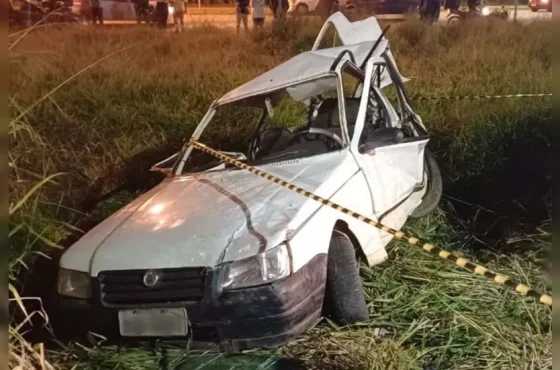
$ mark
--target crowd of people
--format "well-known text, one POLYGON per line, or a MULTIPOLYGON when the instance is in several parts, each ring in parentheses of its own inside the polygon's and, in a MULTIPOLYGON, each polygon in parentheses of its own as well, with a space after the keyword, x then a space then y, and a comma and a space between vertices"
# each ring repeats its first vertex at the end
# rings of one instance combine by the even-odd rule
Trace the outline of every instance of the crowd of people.
MULTIPOLYGON (((188 0, 156 0, 155 7, 149 4, 149 0, 132 0, 136 16, 137 23, 147 23, 156 25, 160 28, 165 29, 168 27, 169 10, 171 6, 175 32, 183 32, 184 28, 184 17, 186 16, 188 0)), ((289 4, 288 0, 235 0, 236 25, 236 29, 239 34, 241 27, 247 32, 249 28, 249 17, 251 16, 254 29, 262 28, 265 22, 266 8, 269 7, 274 20, 285 18, 289 8, 289 4)), ((82 0, 82 4, 86 3, 86 7, 89 8, 89 16, 93 24, 103 24, 103 9, 101 5, 101 0, 82 0)), ((338 0, 331 0, 330 5, 329 14, 338 10, 338 0)), ((353 7, 354 3, 352 0, 346 0, 345 10, 353 7)))
MULTIPOLYGON (((167 23, 169 15, 169 9, 171 6, 174 26, 175 32, 183 32, 185 22, 184 18, 187 11, 187 0, 156 0, 155 7, 151 6, 148 0, 132 0, 136 16, 137 23, 145 23, 154 24, 161 28, 167 28, 167 23)), ((255 29, 264 27, 267 2, 273 15, 274 19, 284 17, 288 10, 289 6, 288 0, 235 0, 236 24, 237 31, 240 31, 241 25, 246 32, 249 26, 248 23, 249 16, 251 15, 253 26, 255 29)), ((101 0, 83 0, 82 2, 88 9, 89 17, 94 25, 98 24, 102 25, 104 21, 103 13, 103 9, 101 5, 101 0)))
MULTIPOLYGON (((243 23, 244 31, 248 32, 248 22, 249 14, 252 14, 252 20, 254 29, 262 28, 264 26, 265 18, 266 0, 235 0, 236 12, 236 29, 239 34, 241 25, 243 23)), ((270 0, 269 6, 275 20, 276 19, 284 18, 289 8, 288 0, 270 0)))
MULTIPOLYGON (((236 7, 237 23, 236 27, 238 34, 242 23, 245 31, 248 31, 248 22, 249 14, 252 14, 253 27, 256 29, 263 27, 265 19, 265 11, 267 3, 273 16, 273 20, 284 19, 289 9, 289 4, 288 0, 235 0, 236 7)), ((341 9, 338 0, 327 1, 328 7, 328 13, 332 14, 340 10, 343 10, 348 16, 355 8, 355 4, 354 0, 346 0, 344 7, 341 9)))
MULTIPOLYGON (((167 28, 167 24, 169 15, 169 8, 171 5, 173 12, 174 30, 177 32, 183 32, 184 26, 184 19, 186 11, 186 0, 156 0, 155 8, 150 5, 148 0, 132 0, 136 16, 137 23, 143 23, 154 24, 161 28, 167 28)), ((98 24, 102 25, 104 23, 103 10, 101 4, 101 0, 83 0, 82 3, 89 11, 89 17, 94 25, 98 24)))
MULTIPOLYGON (((420 5, 420 17, 423 21, 428 23, 432 23, 438 20, 440 15, 440 11, 443 1, 443 5, 444 9, 450 12, 458 12, 461 4, 461 0, 425 0, 421 0, 420 5)), ((470 12, 480 12, 482 5, 482 0, 467 0, 467 6, 470 12)))

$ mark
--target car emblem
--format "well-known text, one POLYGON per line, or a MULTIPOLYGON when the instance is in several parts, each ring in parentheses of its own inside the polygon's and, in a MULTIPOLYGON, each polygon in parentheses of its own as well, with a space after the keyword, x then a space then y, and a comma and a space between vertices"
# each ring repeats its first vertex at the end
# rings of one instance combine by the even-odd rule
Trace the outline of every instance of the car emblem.
POLYGON ((143 279, 143 283, 146 287, 150 287, 150 288, 155 286, 159 280, 159 277, 157 273, 152 270, 149 270, 144 274, 143 279))

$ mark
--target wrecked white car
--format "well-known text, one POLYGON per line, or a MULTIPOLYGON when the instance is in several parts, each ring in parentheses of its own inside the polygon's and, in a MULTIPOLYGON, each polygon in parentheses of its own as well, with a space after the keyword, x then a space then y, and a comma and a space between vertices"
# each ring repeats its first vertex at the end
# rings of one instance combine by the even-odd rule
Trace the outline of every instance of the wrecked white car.
MULTIPOLYGON (((387 259, 385 248, 392 236, 353 218, 250 173, 214 159, 186 144, 182 151, 155 167, 167 169, 170 174, 164 181, 98 225, 65 252, 60 261, 58 290, 61 311, 66 312, 65 323, 74 330, 87 330, 107 336, 188 341, 192 344, 212 344, 231 351, 283 344, 313 326, 324 313, 340 323, 352 323, 369 318, 356 260, 357 256, 372 267, 387 259)), ((253 127, 244 147, 228 148, 226 154, 398 230, 410 216, 419 217, 435 209, 441 195, 441 177, 435 160, 426 148, 429 138, 420 117, 413 110, 387 42, 375 18, 351 23, 340 12, 330 17, 319 34, 314 47, 215 100, 191 137, 204 143, 204 132, 223 129, 222 120, 237 115, 241 127, 253 127), (318 49, 330 26, 336 29, 343 46, 318 49)))

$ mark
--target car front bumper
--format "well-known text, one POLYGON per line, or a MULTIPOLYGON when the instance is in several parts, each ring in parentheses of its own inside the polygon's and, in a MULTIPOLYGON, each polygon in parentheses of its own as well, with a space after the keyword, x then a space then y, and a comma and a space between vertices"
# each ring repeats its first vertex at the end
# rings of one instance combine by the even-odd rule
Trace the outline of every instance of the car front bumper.
MULTIPOLYGON (((191 338, 159 338, 157 340, 175 342, 189 342, 192 348, 218 349, 228 351, 238 351, 253 348, 277 346, 288 342, 314 325, 321 316, 326 277, 326 255, 322 254, 315 257, 306 265, 288 278, 263 286, 223 292, 214 297, 207 297, 196 304, 178 303, 163 305, 145 305, 125 308, 186 308, 191 328, 191 338)), ((110 342, 121 340, 143 341, 147 338, 121 338, 119 332, 118 311, 123 307, 108 307, 98 302, 59 296, 57 300, 59 319, 55 323, 55 331, 80 337, 89 331, 106 337, 110 342)))

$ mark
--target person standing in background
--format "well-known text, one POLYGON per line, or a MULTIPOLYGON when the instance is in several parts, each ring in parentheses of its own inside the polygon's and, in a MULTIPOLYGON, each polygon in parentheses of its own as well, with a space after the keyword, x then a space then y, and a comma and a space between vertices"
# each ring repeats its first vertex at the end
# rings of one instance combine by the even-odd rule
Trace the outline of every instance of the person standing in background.
POLYGON ((344 12, 347 18, 351 21, 355 21, 354 17, 355 9, 356 6, 353 0, 347 0, 346 4, 344 6, 344 12))
POLYGON ((420 19, 426 23, 431 25, 439 19, 441 5, 440 0, 421 0, 420 5, 420 19))
POLYGON ((237 17, 236 30, 239 35, 241 21, 242 23, 243 21, 244 31, 247 32, 248 30, 248 19, 250 0, 236 0, 236 13, 237 17))
POLYGON ((269 5, 271 11, 274 19, 277 19, 277 12, 278 4, 279 0, 270 0, 269 5))
POLYGON ((148 9, 149 5, 148 0, 133 0, 136 15, 137 23, 141 24, 143 19, 147 24, 149 22, 148 17, 148 9))
POLYGON ((448 12, 453 13, 458 12, 460 5, 461 1, 459 0, 445 0, 444 3, 444 9, 450 11, 448 12))
POLYGON ((167 0, 156 0, 156 9, 155 7, 156 22, 159 28, 164 29, 168 28, 167 27, 167 21, 169 14, 168 4, 167 0))
POLYGON ((252 11, 253 25, 254 29, 263 27, 265 19, 265 0, 252 0, 252 11))
POLYGON ((183 32, 184 24, 184 16, 186 12, 186 7, 185 0, 172 0, 173 9, 174 27, 174 31, 177 32, 183 32))
POLYGON ((286 15, 289 9, 289 4, 288 0, 279 0, 278 3, 278 8, 277 10, 278 14, 278 18, 286 19, 286 15))
POLYGON ((101 6, 100 0, 90 0, 92 21, 93 25, 96 25, 98 21, 100 25, 103 25, 103 10, 101 6))
POLYGON ((338 0, 332 0, 331 3, 330 9, 329 11, 329 15, 331 15, 339 11, 340 9, 340 4, 338 0))

